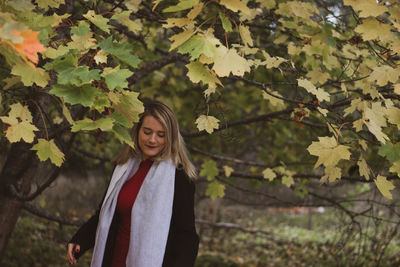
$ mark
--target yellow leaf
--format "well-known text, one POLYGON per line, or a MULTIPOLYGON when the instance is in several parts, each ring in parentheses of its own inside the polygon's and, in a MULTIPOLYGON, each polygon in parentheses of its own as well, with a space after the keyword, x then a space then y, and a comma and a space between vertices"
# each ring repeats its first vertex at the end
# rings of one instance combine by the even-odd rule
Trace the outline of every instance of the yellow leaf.
POLYGON ((397 82, 398 79, 400 74, 399 70, 386 65, 382 66, 378 66, 373 69, 373 71, 368 79, 368 81, 374 82, 375 80, 377 83, 377 85, 382 86, 386 85, 389 82, 393 83, 397 82))
POLYGON ((225 174, 226 177, 230 177, 231 173, 235 170, 229 166, 226 165, 224 166, 223 167, 225 174))
POLYGON ((329 102, 330 100, 330 94, 326 92, 322 89, 320 88, 316 88, 309 80, 303 79, 298 79, 298 85, 306 89, 307 91, 316 96, 319 101, 325 101, 329 102))
POLYGON ((36 150, 38 156, 41 161, 46 161, 44 160, 50 159, 51 162, 57 166, 60 167, 64 160, 64 156, 63 152, 61 152, 54 142, 54 138, 49 141, 48 141, 44 139, 38 139, 38 143, 34 145, 31 149, 32 150, 36 150))
POLYGON ((214 84, 209 84, 207 89, 203 92, 206 98, 210 96, 211 94, 216 92, 216 85, 214 84))
MULTIPOLYGON (((271 104, 273 106, 277 108, 285 108, 285 102, 281 99, 274 97, 268 94, 264 91, 262 91, 262 95, 264 99, 268 100, 271 104)), ((281 96, 278 92, 274 91, 275 92, 270 92, 274 95, 281 97, 281 96)))
POLYGON ((240 11, 248 15, 251 13, 249 8, 244 3, 239 0, 220 0, 220 4, 233 11, 236 12, 240 11))
POLYGON ((262 173, 264 178, 270 180, 268 181, 273 181, 276 177, 276 176, 275 172, 271 169, 270 168, 266 168, 262 173))
POLYGON ((94 57, 95 62, 98 64, 103 63, 107 63, 107 55, 103 50, 99 50, 101 51, 98 51, 94 57))
POLYGON ((74 125, 74 122, 72 118, 71 114, 69 110, 65 105, 64 102, 62 106, 62 111, 64 116, 71 125, 74 125))
POLYGON ((382 195, 389 199, 392 199, 392 195, 390 191, 394 189, 395 187, 391 181, 388 181, 386 177, 379 175, 378 174, 377 179, 374 180, 375 183, 382 195))
POLYGON ((356 32, 361 34, 364 41, 374 40, 374 39, 382 41, 387 41, 395 38, 392 33, 391 31, 392 27, 390 25, 381 23, 374 18, 368 18, 370 19, 366 19, 361 23, 363 24, 358 25, 355 29, 356 32))
POLYGON ((400 84, 395 84, 394 87, 394 92, 399 95, 400 95, 400 84))
POLYGON ((253 46, 253 40, 250 32, 249 27, 245 26, 241 24, 239 26, 239 32, 244 45, 247 46, 247 45, 252 46, 253 46))
POLYGON ((181 27, 185 26, 189 24, 191 20, 187 18, 169 18, 164 22, 168 23, 163 25, 164 28, 181 27))
POLYGON ((244 58, 238 55, 235 49, 228 49, 223 46, 221 46, 216 49, 216 53, 214 62, 213 69, 218 76, 223 77, 227 77, 232 72, 233 75, 239 76, 243 76, 245 72, 250 72, 250 65, 248 61, 244 58))
POLYGON ((198 131, 206 130, 210 135, 214 130, 219 128, 218 122, 220 121, 218 119, 213 116, 210 116, 202 115, 196 120, 197 128, 200 130, 198 131))
POLYGON ((328 72, 323 72, 317 69, 313 69, 313 70, 308 72, 306 75, 310 80, 313 84, 318 84, 316 83, 323 84, 327 81, 330 76, 328 72))
POLYGON ((397 175, 400 175, 400 161, 393 162, 393 164, 390 168, 389 171, 393 173, 397 173, 397 175))
POLYGON ((400 109, 394 106, 392 106, 384 111, 387 117, 389 123, 391 123, 397 125, 397 128, 400 129, 400 109))
POLYGON ((376 0, 344 0, 343 3, 345 5, 350 5, 356 12, 361 11, 359 15, 361 17, 366 17, 373 16, 375 17, 380 15, 389 10, 386 7, 378 4, 376 0))
POLYGON ((356 132, 358 132, 362 130, 363 129, 364 121, 363 119, 358 119, 360 120, 357 120, 353 122, 353 126, 356 130, 356 132))
POLYGON ((294 184, 294 180, 292 174, 293 176, 293 172, 289 171, 288 172, 287 170, 282 178, 282 184, 283 184, 290 188, 290 186, 294 184))
POLYGON ((338 145, 336 139, 333 137, 318 137, 320 142, 313 142, 307 149, 311 155, 318 156, 318 160, 316 164, 315 163, 315 168, 322 164, 326 167, 331 167, 335 166, 342 159, 349 160, 351 155, 350 150, 349 152, 350 147, 342 145, 338 145))
POLYGON ((195 5, 194 5, 192 9, 188 14, 188 16, 187 14, 188 19, 192 20, 196 18, 200 12, 201 12, 204 5, 203 3, 199 3, 195 5))
POLYGON ((193 29, 188 29, 184 31, 169 38, 172 42, 171 46, 169 50, 170 51, 174 50, 176 48, 188 40, 195 32, 193 29))
POLYGON ((367 164, 365 160, 361 155, 357 163, 359 169, 360 176, 364 176, 368 181, 370 179, 369 172, 370 174, 370 169, 369 169, 367 164))
POLYGON ((266 51, 262 51, 263 54, 266 59, 263 63, 264 64, 265 64, 267 68, 275 68, 279 67, 280 64, 286 61, 286 59, 279 57, 271 57, 266 51))
POLYGON ((364 140, 358 140, 359 144, 362 148, 365 152, 366 151, 368 147, 367 142, 364 140))
POLYGON ((336 182, 334 181, 339 180, 341 179, 341 169, 333 166, 328 166, 330 167, 326 167, 324 171, 325 174, 320 180, 321 183, 325 183, 328 179, 330 183, 336 182))

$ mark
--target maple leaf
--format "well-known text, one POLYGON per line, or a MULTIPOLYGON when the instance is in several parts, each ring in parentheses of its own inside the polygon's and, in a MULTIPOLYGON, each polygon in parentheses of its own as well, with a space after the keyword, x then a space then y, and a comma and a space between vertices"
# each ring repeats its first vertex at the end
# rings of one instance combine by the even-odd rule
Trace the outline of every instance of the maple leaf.
POLYGON ((163 12, 175 12, 184 10, 189 9, 198 4, 199 0, 181 0, 177 5, 168 7, 168 8, 163 9, 163 12))
POLYGON ((82 130, 86 130, 89 131, 99 129, 103 131, 111 131, 113 127, 113 120, 110 118, 101 118, 97 120, 92 120, 88 118, 84 118, 83 120, 75 121, 75 123, 71 128, 71 132, 77 132, 82 130))
POLYGON ((336 166, 338 162, 342 159, 349 160, 351 154, 349 151, 350 147, 342 145, 338 145, 334 137, 318 137, 319 142, 313 142, 307 149, 311 155, 318 156, 318 160, 316 164, 315 163, 315 168, 322 164, 326 166, 324 167, 329 167, 336 166))
POLYGON ((232 32, 232 25, 228 16, 224 13, 220 11, 219 12, 219 17, 221 21, 223 29, 226 31, 224 32, 232 32))
POLYGON ((248 61, 244 58, 239 55, 235 49, 228 49, 223 46, 221 46, 216 49, 216 53, 214 61, 213 69, 218 76, 223 77, 227 77, 231 73, 238 76, 243 76, 245 72, 250 72, 250 65, 248 61))
POLYGON ((392 38, 392 31, 391 33, 392 28, 390 25, 382 23, 378 21, 374 18, 369 18, 364 20, 363 21, 363 22, 355 28, 355 31, 361 34, 364 41, 374 40, 375 39, 384 41, 388 40, 392 38))
POLYGON ((32 123, 32 116, 27 106, 24 106, 19 103, 10 105, 11 110, 9 111, 8 116, 1 116, 0 119, 4 123, 9 125, 5 131, 6 133, 6 138, 12 143, 18 142, 22 139, 28 143, 32 143, 34 139, 34 131, 39 131, 32 123))
POLYGON ((64 98, 65 102, 69 103, 73 105, 80 104, 84 106, 89 107, 93 104, 97 92, 97 88, 94 87, 89 84, 85 84, 81 86, 66 85, 62 85, 56 84, 50 91, 51 94, 64 98))
POLYGON ((18 33, 24 38, 24 39, 22 43, 20 43, 14 44, 16 50, 22 55, 27 58, 31 61, 36 64, 38 63, 38 57, 37 53, 44 52, 46 49, 38 40, 37 38, 39 34, 40 33, 35 31, 29 30, 18 33))
POLYGON ((35 2, 37 3, 39 7, 47 10, 49 7, 54 8, 58 8, 60 5, 65 3, 65 0, 36 0, 35 2))
POLYGON ((286 59, 279 57, 271 57, 266 51, 262 51, 263 54, 265 58, 265 61, 261 63, 265 65, 266 65, 267 68, 275 68, 279 67, 280 64, 286 61, 286 59))
POLYGON ((230 177, 232 173, 234 170, 232 167, 226 165, 224 166, 223 167, 225 174, 226 177, 230 177))
POLYGON ((54 164, 59 167, 61 166, 64 160, 64 155, 62 151, 58 148, 54 142, 54 138, 49 141, 40 138, 39 140, 38 138, 38 143, 34 145, 30 150, 34 150, 38 151, 36 152, 38 156, 41 161, 44 161, 48 159, 54 164))
MULTIPOLYGON (((214 57, 216 53, 217 46, 221 45, 220 41, 216 38, 210 30, 205 34, 197 34, 193 36, 188 40, 178 47, 178 51, 181 53, 189 53, 192 59, 196 59, 203 55, 210 58, 214 57)), ((213 61, 209 62, 212 63, 213 61)))
POLYGON ((218 122, 220 121, 218 119, 213 116, 201 115, 197 118, 197 119, 195 123, 197 124, 197 129, 198 127, 199 131, 206 130, 210 135, 214 130, 219 128, 218 122))
POLYGON ((130 147, 134 148, 134 144, 132 140, 131 136, 127 128, 124 127, 119 125, 114 125, 113 129, 112 130, 113 133, 117 139, 124 143, 128 144, 130 147))
POLYGON ((219 173, 216 163, 214 160, 208 160, 204 162, 203 162, 202 166, 201 164, 202 169, 199 174, 201 176, 205 177, 210 181, 214 180, 214 179, 219 173))
POLYGON ((236 12, 240 11, 248 15, 250 15, 251 12, 249 8, 244 3, 239 0, 220 0, 220 4, 233 11, 236 12))
POLYGON ((390 191, 394 189, 395 187, 391 181, 388 181, 386 177, 379 175, 378 174, 377 179, 373 179, 375 183, 382 195, 389 199, 392 199, 392 195, 390 191))
POLYGON ((262 173, 264 178, 269 180, 270 182, 274 180, 276 177, 276 173, 270 168, 266 168, 262 173))
POLYGON ((330 94, 326 92, 322 89, 320 88, 316 88, 309 80, 303 79, 298 79, 298 85, 304 88, 309 92, 316 96, 319 101, 324 101, 324 100, 328 102, 330 101, 330 94))
POLYGON ((137 19, 133 21, 130 18, 131 11, 124 11, 120 13, 112 16, 111 19, 114 20, 115 20, 125 26, 131 31, 135 33, 137 33, 141 31, 143 27, 143 26, 140 20, 138 19, 137 19))
POLYGON ((400 143, 392 144, 394 143, 388 142, 385 144, 381 145, 381 146, 378 151, 378 154, 381 156, 386 157, 389 161, 393 162, 400 161, 400 143))
POLYGON ((120 89, 128 87, 128 83, 127 78, 131 76, 134 73, 127 69, 120 69, 120 65, 115 68, 105 68, 101 76, 105 78, 105 81, 108 87, 108 88, 112 90, 116 88, 120 89))
POLYGON ((325 174, 320 180, 321 183, 325 183, 327 180, 331 183, 335 182, 337 180, 341 179, 341 169, 334 166, 330 166, 325 168, 324 173, 325 174))
POLYGON ((167 23, 162 26, 165 28, 182 27, 187 25, 192 21, 188 18, 168 18, 165 22, 167 23))
POLYGON ((119 94, 119 98, 118 102, 113 102, 112 106, 115 110, 117 112, 124 116, 129 123, 129 127, 131 127, 132 126, 134 122, 138 122, 139 120, 139 114, 143 112, 144 110, 143 103, 138 99, 139 93, 135 92, 128 91, 124 90, 120 96, 119 94))
POLYGON ((388 11, 387 7, 378 4, 376 0, 344 0, 343 3, 345 5, 350 5, 356 11, 361 11, 359 15, 360 17, 364 17, 375 16, 373 17, 379 16, 379 15, 388 11))
POLYGON ((221 81, 216 77, 215 73, 212 72, 208 67, 197 61, 193 61, 185 66, 189 69, 187 75, 192 82, 194 83, 198 83, 201 81, 205 84, 207 84, 214 88, 216 87, 216 84, 222 85, 221 81))
POLYGON ((369 172, 370 174, 370 169, 369 169, 367 164, 365 160, 361 155, 358 161, 357 162, 357 166, 358 164, 360 176, 364 176, 368 181, 370 179, 369 172))
POLYGON ((208 184, 208 186, 206 192, 205 192, 207 196, 208 196, 213 200, 214 200, 220 197, 221 198, 224 196, 225 192, 225 185, 222 184, 215 180, 208 184))
POLYGON ((26 64, 22 62, 18 62, 12 67, 11 74, 16 75, 20 77, 22 82, 25 86, 31 86, 35 83, 37 85, 41 87, 45 87, 50 79, 49 74, 42 69, 40 68, 33 68, 27 64, 26 64))
POLYGON ((252 39, 250 31, 248 26, 245 26, 241 24, 239 26, 239 32, 244 45, 254 46, 253 45, 253 39, 252 39))
MULTIPOLYGON (((283 100, 266 93, 265 91, 262 91, 262 95, 263 99, 264 99, 268 100, 271 104, 273 106, 277 108, 284 108, 285 106, 285 102, 283 100)), ((272 94, 277 96, 282 97, 278 92, 274 91, 275 92, 271 92, 272 94)))
POLYGON ((105 32, 109 34, 110 32, 110 28, 111 26, 107 24, 109 21, 110 20, 100 15, 94 14, 96 13, 92 10, 90 10, 84 15, 83 16, 99 28, 105 32))
POLYGON ((171 51, 178 47, 184 43, 192 37, 192 35, 196 32, 192 29, 187 29, 182 32, 172 36, 168 39, 172 41, 171 47, 170 47, 169 51, 171 51))
POLYGON ((393 162, 392 166, 390 167, 389 171, 398 174, 396 175, 400 175, 400 161, 395 161, 397 162, 393 162))
POLYGON ((204 4, 200 2, 200 3, 197 4, 193 6, 192 10, 187 14, 188 19, 193 20, 199 15, 203 8, 204 4))
POLYGON ((378 66, 374 68, 373 67, 373 71, 368 79, 370 81, 377 81, 377 85, 382 86, 383 86, 389 83, 387 82, 395 83, 398 79, 400 74, 399 70, 386 65, 382 66, 378 66))
POLYGON ((62 107, 62 112, 67 121, 72 125, 74 124, 74 122, 72 118, 71 114, 69 110, 63 102, 62 107))
POLYGON ((330 76, 329 73, 325 72, 323 72, 317 69, 313 69, 313 70, 308 72, 306 75, 310 80, 313 84, 318 84, 316 83, 323 84, 327 81, 330 76))
POLYGON ((386 109, 384 112, 387 117, 388 121, 389 122, 393 124, 397 125, 397 128, 400 129, 400 109, 394 106, 391 107, 386 109))
POLYGON ((136 68, 140 62, 140 59, 136 56, 130 53, 130 51, 135 51, 135 50, 131 44, 127 42, 122 43, 122 44, 112 40, 112 37, 108 37, 106 40, 102 41, 99 45, 101 49, 105 52, 111 54, 115 56, 120 60, 126 63, 131 66, 131 67, 136 68))
POLYGON ((288 187, 290 188, 290 186, 294 184, 294 180, 292 176, 293 175, 284 175, 282 178, 282 184, 283 184, 288 187))

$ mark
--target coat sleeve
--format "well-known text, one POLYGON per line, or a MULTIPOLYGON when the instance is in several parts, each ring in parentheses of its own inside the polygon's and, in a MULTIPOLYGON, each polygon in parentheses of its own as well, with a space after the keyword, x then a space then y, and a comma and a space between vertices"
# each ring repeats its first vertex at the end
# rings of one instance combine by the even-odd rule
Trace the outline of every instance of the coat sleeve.
POLYGON ((80 251, 77 253, 75 253, 75 257, 78 259, 89 249, 94 247, 96 232, 97 227, 99 218, 100 208, 99 208, 91 218, 81 226, 72 238, 68 243, 80 244, 80 251))
POLYGON ((190 181, 184 172, 180 170, 177 170, 175 185, 174 202, 169 236, 168 238, 163 267, 187 267, 194 266, 195 260, 197 256, 199 243, 199 238, 196 232, 195 224, 194 203, 194 199, 195 187, 194 182, 190 181))

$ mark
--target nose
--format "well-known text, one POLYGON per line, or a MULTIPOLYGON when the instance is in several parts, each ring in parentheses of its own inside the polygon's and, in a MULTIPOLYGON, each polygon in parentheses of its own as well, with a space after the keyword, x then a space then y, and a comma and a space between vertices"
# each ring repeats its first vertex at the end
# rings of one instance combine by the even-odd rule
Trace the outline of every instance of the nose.
POLYGON ((149 141, 152 143, 155 143, 156 141, 156 135, 155 134, 151 134, 150 137, 149 141))

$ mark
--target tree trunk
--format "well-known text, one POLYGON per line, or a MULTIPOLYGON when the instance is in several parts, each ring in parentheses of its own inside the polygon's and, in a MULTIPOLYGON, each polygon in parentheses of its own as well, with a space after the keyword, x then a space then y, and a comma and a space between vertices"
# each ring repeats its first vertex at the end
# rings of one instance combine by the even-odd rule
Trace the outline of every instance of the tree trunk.
POLYGON ((13 194, 10 189, 11 185, 20 196, 29 193, 32 179, 35 174, 36 169, 38 165, 38 161, 33 152, 29 149, 31 145, 21 142, 12 145, 10 149, 1 150, 0 159, 0 264, 3 257, 7 244, 19 215, 23 203, 13 194))

